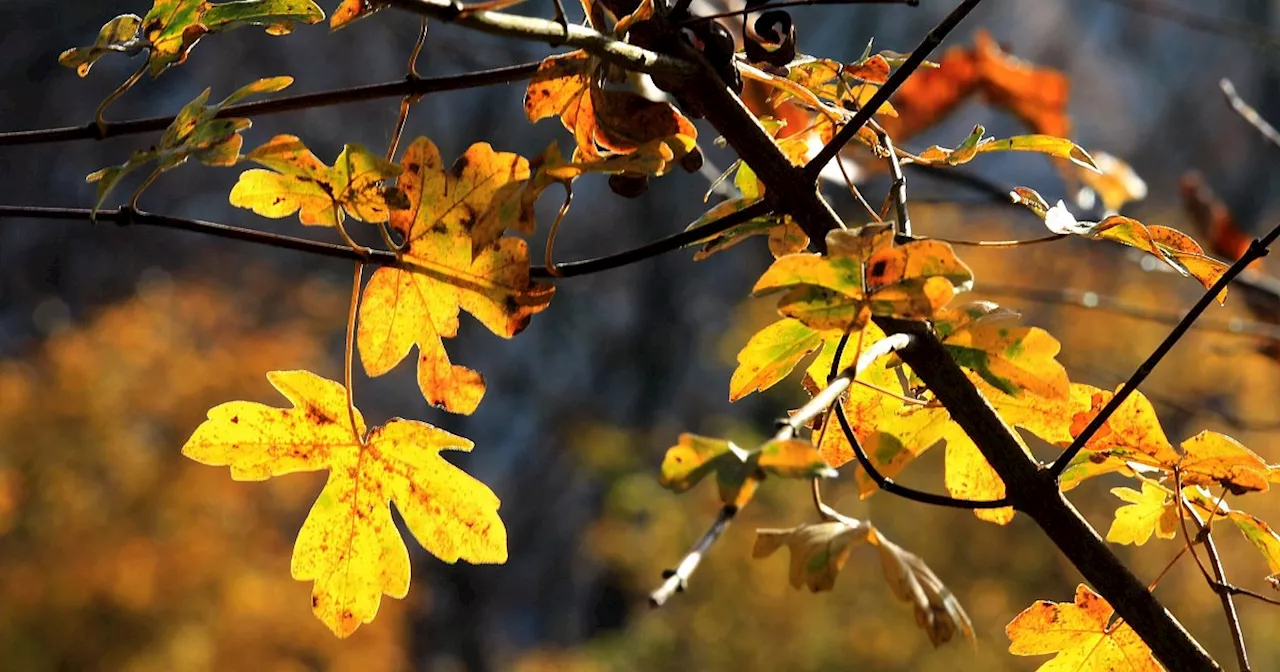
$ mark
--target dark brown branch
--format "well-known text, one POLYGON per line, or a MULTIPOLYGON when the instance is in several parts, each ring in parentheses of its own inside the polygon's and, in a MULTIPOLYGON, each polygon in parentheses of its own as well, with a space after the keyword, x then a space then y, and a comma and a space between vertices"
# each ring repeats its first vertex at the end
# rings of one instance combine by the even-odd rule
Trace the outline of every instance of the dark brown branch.
MULTIPOLYGON (((219 117, 251 117, 392 97, 415 96, 513 82, 531 77, 538 67, 538 62, 517 65, 463 74, 431 78, 408 77, 404 80, 282 97, 227 106, 220 111, 219 117)), ((171 115, 117 122, 108 122, 101 130, 94 121, 80 126, 0 133, 0 146, 39 144, 88 139, 100 140, 110 137, 159 131, 165 129, 175 118, 171 115)))
POLYGON ((879 318, 876 323, 888 333, 904 333, 913 336, 913 344, 898 354, 946 406, 955 420, 966 432, 1004 482, 1012 505, 1033 519, 1081 573, 1137 633, 1169 670, 1219 670, 1217 664, 1119 559, 1058 489, 1056 480, 1027 457, 1015 435, 974 386, 923 322, 879 318))
MULTIPOLYGON (((133 210, 123 207, 116 210, 102 210, 97 212, 97 220, 122 225, 134 224, 181 230, 327 257, 387 266, 397 266, 411 269, 413 265, 400 263, 393 251, 371 250, 367 256, 348 246, 300 238, 201 220, 174 217, 133 210)), ((636 248, 597 258, 558 264, 559 275, 553 276, 544 266, 531 267, 531 277, 543 279, 583 276, 619 268, 676 250, 722 232, 756 217, 768 214, 771 206, 762 201, 702 227, 677 233, 636 248)), ((0 205, 0 218, 91 221, 93 212, 88 209, 0 205)))
POLYGON ((1186 333, 1209 306, 1216 301, 1218 295, 1251 263, 1267 255, 1269 246, 1280 234, 1279 225, 1263 238, 1254 240, 1243 255, 1204 293, 1200 299, 1132 375, 1051 466, 1048 473, 1056 479, 1066 468, 1111 416, 1140 385, 1186 333))
POLYGON ((1212 586, 1220 598, 1231 635, 1237 658, 1241 672, 1249 672, 1251 668, 1237 610, 1231 592, 1226 590, 1227 580, 1224 567, 1212 536, 1211 528, 1201 519, 1192 506, 1186 509, 1201 528, 1200 535, 1203 539, 1206 552, 1216 583, 1212 586))
POLYGON ((881 88, 856 112, 854 116, 818 154, 805 167, 805 174, 815 181, 823 169, 872 117, 878 110, 924 62, 946 37, 983 0, 963 0, 943 21, 932 29, 901 66, 892 74, 881 88))

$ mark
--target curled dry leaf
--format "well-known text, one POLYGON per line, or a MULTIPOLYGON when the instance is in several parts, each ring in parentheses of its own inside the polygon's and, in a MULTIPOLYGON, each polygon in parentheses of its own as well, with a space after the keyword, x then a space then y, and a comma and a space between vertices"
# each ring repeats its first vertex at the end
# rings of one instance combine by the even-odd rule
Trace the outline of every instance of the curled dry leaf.
POLYGON ((526 214, 514 189, 530 177, 527 161, 515 154, 496 152, 486 143, 474 144, 446 172, 437 148, 427 138, 419 138, 403 153, 400 185, 411 207, 391 213, 391 226, 404 237, 403 267, 384 266, 375 272, 365 288, 360 310, 356 341, 365 370, 371 377, 385 374, 405 358, 415 345, 419 350, 417 377, 422 396, 429 402, 453 413, 471 414, 486 391, 483 379, 477 371, 451 363, 441 339, 457 336, 459 311, 466 310, 497 336, 512 338, 526 327, 533 315, 545 310, 554 294, 554 286, 531 282, 527 243, 515 237, 497 237, 506 228, 529 229, 533 223, 519 219, 526 214))
POLYGON ((873 529, 868 539, 878 550, 886 579, 898 600, 910 603, 915 613, 917 625, 926 632, 935 647, 948 642, 958 633, 972 643, 975 639, 972 623, 959 601, 920 557, 901 548, 873 529))
POLYGON ((283 409, 245 401, 231 401, 213 408, 183 447, 183 455, 206 465, 230 467, 233 480, 257 481, 294 472, 328 470, 330 477, 299 531, 290 569, 295 580, 313 581, 312 606, 317 617, 342 638, 375 618, 383 594, 403 599, 410 584, 409 554, 389 511, 392 501, 414 537, 431 553, 445 562, 502 563, 507 559, 506 530, 497 513, 499 498, 486 486, 440 457, 441 450, 471 451, 472 442, 421 422, 395 418, 367 433, 361 413, 348 407, 345 387, 307 371, 277 371, 266 374, 273 386, 291 402, 292 408, 283 409))
POLYGON ((935 647, 948 642, 958 633, 971 642, 974 638, 972 623, 959 602, 927 565, 918 557, 886 539, 869 523, 846 517, 837 520, 785 529, 759 529, 753 552, 753 558, 767 558, 785 545, 790 552, 789 581, 793 588, 807 587, 812 592, 831 590, 839 573, 846 563, 855 545, 868 542, 877 548, 886 581, 896 598, 913 606, 917 625, 926 632, 935 647))
POLYGON ((250 119, 234 117, 217 118, 222 109, 250 96, 281 91, 294 81, 291 77, 283 76, 258 80, 239 89, 220 102, 213 105, 205 105, 211 90, 207 89, 181 109, 164 132, 159 142, 149 149, 136 151, 126 163, 101 169, 87 176, 86 182, 98 182, 95 210, 100 208, 106 197, 124 176, 152 160, 157 164, 147 182, 161 173, 181 165, 191 158, 213 166, 230 166, 238 162, 243 139, 240 132, 252 126, 250 119))
POLYGON ((1044 670, 1105 670, 1147 672, 1160 672, 1164 669, 1158 664, 1149 648, 1126 622, 1112 620, 1114 609, 1108 602, 1084 584, 1079 584, 1073 603, 1037 602, 1014 618, 1007 626, 1006 632, 1011 641, 1010 653, 1023 656, 1054 655, 1053 659, 1039 669, 1044 670))
MULTIPOLYGON (((810 242, 800 225, 789 215, 779 213, 755 218, 708 238, 691 243, 703 245, 694 257, 695 261, 700 261, 716 253, 727 249, 753 236, 766 234, 770 251, 775 258, 804 251, 810 242)), ((687 231, 709 225, 725 217, 757 203, 763 198, 766 188, 749 166, 739 160, 730 170, 734 173, 734 184, 742 195, 738 198, 731 198, 716 205, 690 225, 687 231)))
POLYGON ((603 89, 597 79, 598 62, 583 50, 546 58, 527 88, 524 105, 527 117, 532 122, 551 117, 558 117, 566 129, 572 132, 578 145, 572 161, 588 163, 640 152, 659 160, 650 172, 655 175, 663 174, 679 163, 681 158, 695 150, 697 133, 693 124, 669 103, 651 101, 634 92, 603 89))
POLYGON ((278 219, 297 213, 302 224, 333 227, 341 225, 347 215, 364 222, 387 222, 393 208, 407 208, 408 201, 397 188, 384 186, 383 182, 399 175, 402 169, 358 144, 347 144, 332 167, 325 165, 296 136, 279 134, 244 157, 269 169, 251 169, 243 172, 231 191, 229 200, 232 205, 249 209, 261 216, 278 219))
MULTIPOLYGON (((1043 215, 1047 227, 1055 233, 1080 235, 1095 239, 1102 239, 1120 243, 1146 252, 1183 275, 1195 278, 1206 288, 1211 288, 1228 269, 1228 265, 1204 254, 1204 250, 1194 239, 1172 228, 1153 225, 1145 225, 1137 220, 1113 214, 1098 223, 1079 221, 1067 209, 1064 202, 1060 201, 1043 215)), ((1225 302, 1227 290, 1223 289, 1217 298, 1220 303, 1225 302)))

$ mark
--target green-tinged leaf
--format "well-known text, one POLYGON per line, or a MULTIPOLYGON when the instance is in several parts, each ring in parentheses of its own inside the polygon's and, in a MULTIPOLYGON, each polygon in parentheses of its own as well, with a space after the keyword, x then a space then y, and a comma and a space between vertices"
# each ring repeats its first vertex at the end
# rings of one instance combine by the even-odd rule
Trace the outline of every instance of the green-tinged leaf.
POLYGON ((787 376, 800 360, 821 346, 822 340, 818 333, 796 320, 784 319, 770 325, 755 334, 737 356, 738 366, 731 378, 729 400, 734 402, 752 392, 766 390, 787 376))
POLYGON ((74 68, 80 77, 85 77, 99 58, 108 53, 115 52, 131 54, 142 48, 138 41, 138 32, 142 24, 142 18, 134 14, 124 14, 114 18, 103 26, 93 44, 87 47, 72 48, 65 51, 59 56, 59 62, 66 67, 74 68))
POLYGON ((1069 160, 1073 163, 1096 173, 1101 172, 1093 158, 1088 152, 1068 139, 1047 135, 1031 134, 990 141, 982 144, 977 149, 978 154, 996 151, 1022 151, 1035 152, 1069 160))
POLYGON ((213 3, 206 0, 155 0, 151 10, 142 18, 131 14, 119 16, 104 25, 92 46, 65 51, 59 59, 62 64, 76 69, 81 76, 86 75, 95 61, 108 52, 132 54, 142 49, 148 49, 148 70, 152 76, 158 76, 171 66, 184 62, 190 51, 205 34, 251 25, 263 26, 269 34, 280 35, 291 32, 297 23, 314 24, 324 20, 324 11, 312 0, 237 0, 229 2, 213 3))
POLYGON ((1025 390, 1036 395, 1053 398, 1064 398, 1068 395, 1070 384, 1064 367, 1055 360, 1062 345, 1044 330, 1012 323, 1020 316, 989 302, 974 302, 958 308, 940 310, 933 316, 933 323, 944 345, 958 364, 979 374, 984 380, 1003 392, 1016 396, 1025 390))
POLYGON ((785 441, 771 440, 752 454, 753 461, 766 473, 785 478, 834 478, 839 474, 829 466, 810 441, 799 439, 790 439, 785 441))
POLYGON ((156 175, 181 165, 191 158, 213 166, 231 166, 239 160, 242 137, 238 134, 252 125, 249 119, 235 117, 217 118, 224 108, 249 96, 280 91, 292 84, 292 77, 283 76, 258 80, 239 89, 217 104, 205 105, 211 90, 206 90, 182 108, 161 136, 160 142, 150 149, 137 151, 125 163, 96 171, 86 178, 89 183, 98 182, 95 210, 101 207, 107 196, 125 175, 148 162, 155 161, 156 166, 147 182, 151 181, 156 175))
POLYGON ((686 433, 680 436, 677 444, 667 450, 661 468, 660 485, 674 492, 681 493, 687 491, 709 475, 715 474, 721 499, 725 505, 741 506, 751 499, 759 482, 753 473, 756 467, 748 462, 749 454, 732 442, 686 433))
POLYGON ((393 208, 404 209, 408 204, 400 190, 380 184, 400 174, 402 168, 356 144, 347 144, 332 167, 324 165, 296 136, 280 135, 246 155, 249 159, 272 170, 250 169, 241 174, 230 195, 230 203, 269 218, 282 218, 297 212, 303 225, 336 226, 342 223, 344 214, 365 222, 387 221, 393 208))

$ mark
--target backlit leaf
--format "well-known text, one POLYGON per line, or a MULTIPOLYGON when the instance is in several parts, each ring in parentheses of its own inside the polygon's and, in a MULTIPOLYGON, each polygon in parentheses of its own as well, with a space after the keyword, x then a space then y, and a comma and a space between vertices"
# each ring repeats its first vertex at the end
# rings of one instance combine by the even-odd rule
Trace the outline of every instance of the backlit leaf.
POLYGON ((974 302, 957 308, 937 310, 932 319, 938 337, 958 364, 977 373, 988 383, 1005 393, 1016 396, 1024 390, 1043 397, 1064 398, 1068 395, 1070 384, 1064 367, 1055 360, 1062 345, 1043 329, 1018 325, 1014 322, 1019 316, 990 302, 974 302))
POLYGON ((917 625, 926 631, 933 646, 937 647, 949 641, 958 633, 972 643, 975 638, 972 622, 958 600, 921 558, 903 549, 887 539, 878 530, 872 529, 868 539, 879 551, 885 578, 897 598, 912 605, 917 625))
POLYGON ((822 345, 822 339, 818 333, 797 320, 784 319, 770 325, 753 335, 738 356, 738 364, 730 383, 729 399, 734 402, 752 392, 766 390, 787 376, 799 361, 822 345))
POLYGON ((578 145, 572 161, 587 163, 644 150, 651 155, 666 155, 650 173, 657 175, 667 172, 682 157, 695 149, 697 133, 692 123, 670 104, 651 101, 633 92, 603 89, 596 80, 597 60, 580 50, 546 58, 528 86, 524 101, 526 115, 532 123, 548 117, 558 117, 566 129, 572 132, 578 145))
POLYGON ((92 46, 64 51, 59 60, 63 65, 74 68, 84 77, 99 57, 110 52, 132 54, 142 49, 148 50, 148 70, 153 77, 159 75, 169 67, 184 62, 190 51, 204 35, 250 25, 263 26, 269 34, 280 35, 291 32, 296 23, 314 24, 324 19, 324 11, 311 0, 239 0, 232 2, 213 3, 205 0, 156 0, 144 18, 129 14, 119 16, 104 25, 92 46))
POLYGON ((387 4, 374 0, 342 0, 340 5, 335 9, 330 19, 330 30, 336 30, 345 26, 356 20, 364 18, 383 8, 387 4))
POLYGON ((1112 622, 1113 607, 1088 587, 1082 584, 1077 587, 1074 603, 1037 602, 1014 618, 1005 629, 1011 641, 1010 652, 1016 655, 1029 656, 1054 654, 1055 658, 1038 668, 1042 672, 1062 672, 1088 670, 1159 672, 1163 669, 1155 660, 1150 650, 1128 624, 1120 621, 1112 622))
POLYGON ((754 466, 749 464, 747 452, 731 442, 685 433, 679 437, 679 442, 667 450, 661 468, 660 482, 662 486, 676 493, 685 492, 711 474, 715 475, 721 499, 725 505, 742 506, 751 499, 760 480, 754 473, 754 466))
POLYGON ((928 318, 960 291, 965 291, 972 285, 972 273, 956 256, 950 246, 938 241, 918 241, 899 246, 892 245, 893 232, 869 227, 863 233, 836 229, 827 236, 828 254, 792 254, 777 259, 756 283, 753 292, 757 295, 777 290, 804 287, 806 291, 785 293, 779 304, 779 313, 800 320, 815 329, 824 330, 839 326, 860 328, 865 316, 861 308, 869 309, 870 314, 910 318, 928 318), (833 313, 849 315, 852 320, 844 325, 833 324, 829 317, 833 313), (815 293, 813 289, 826 290, 831 294, 815 293))
POLYGON ((95 209, 100 208, 106 197, 125 175, 144 164, 155 160, 157 164, 148 182, 158 174, 181 165, 191 158, 212 166, 230 166, 238 162, 243 139, 239 133, 252 125, 250 119, 233 117, 217 118, 222 109, 249 96, 280 91, 292 83, 293 78, 285 76, 258 80, 239 89, 217 104, 204 105, 210 93, 210 88, 183 107, 162 135, 160 142, 149 149, 136 151, 125 163, 99 170, 87 176, 86 181, 98 183, 95 209))
POLYGON ((1227 487, 1236 495, 1252 491, 1266 491, 1269 487, 1269 479, 1275 470, 1258 455, 1230 437, 1216 432, 1205 431, 1181 443, 1183 454, 1179 462, 1183 483, 1189 485, 1200 485, 1219 484, 1227 487))
POLYGON ((511 207, 511 202, 494 199, 509 192, 504 188, 529 177, 525 160, 512 154, 496 152, 486 143, 475 144, 446 172, 437 149, 427 138, 419 138, 403 153, 400 185, 411 207, 391 212, 391 225, 409 244, 402 256, 406 267, 381 267, 373 274, 364 291, 356 340, 364 368, 371 377, 386 374, 418 346, 417 380, 425 400, 453 413, 473 413, 486 389, 480 373, 451 363, 441 339, 456 337, 461 309, 473 315, 493 333, 509 339, 524 329, 533 315, 547 308, 555 290, 553 286, 531 282, 527 244, 518 238, 506 237, 483 241, 477 250, 473 236, 482 229, 487 240, 498 227, 485 225, 496 207, 511 207))
MULTIPOLYGON (((1060 201, 1043 216, 1048 228, 1055 233, 1081 235, 1096 239, 1110 240, 1147 252, 1183 275, 1194 278, 1207 288, 1212 287, 1228 268, 1227 264, 1205 255, 1203 249, 1189 236, 1171 228, 1153 225, 1149 226, 1130 218, 1117 215, 1110 216, 1098 223, 1079 221, 1067 210, 1064 202, 1060 201)), ((1220 303, 1224 302, 1227 290, 1223 289, 1217 298, 1220 303)))
POLYGON ((1154 533, 1158 538, 1169 539, 1176 537, 1179 521, 1178 507, 1171 493, 1161 486, 1143 479, 1141 492, 1123 487, 1112 488, 1110 492, 1128 504, 1117 508, 1113 522, 1106 536, 1106 540, 1114 543, 1144 545, 1154 533))
POLYGON ((299 531, 290 571, 295 579, 314 582, 312 601, 314 614, 341 638, 374 619, 384 594, 403 599, 410 585, 409 555, 388 508, 393 501, 411 533, 428 551, 445 562, 502 563, 507 559, 505 527, 496 513, 500 502, 490 489, 440 457, 440 450, 471 450, 472 442, 424 423, 396 418, 367 433, 361 414, 348 411, 344 387, 306 371, 278 371, 267 374, 270 381, 293 405, 287 410, 242 400, 216 406, 183 447, 183 455, 207 465, 229 466, 233 479, 254 481, 300 471, 329 470, 329 479, 299 531))
POLYGON ((346 214, 363 222, 387 221, 393 206, 404 206, 404 197, 395 188, 383 186, 382 182, 399 175, 402 169, 357 144, 347 144, 332 167, 325 165, 294 135, 278 135, 244 157, 270 169, 249 169, 242 174, 230 194, 231 205, 250 209, 262 216, 279 219, 297 212, 302 225, 333 226, 341 224, 346 214))
POLYGON ((1127 203, 1144 199, 1148 192, 1147 185, 1130 165, 1113 155, 1103 152, 1097 152, 1092 155, 1097 170, 1083 169, 1077 170, 1074 175, 1084 186, 1076 198, 1077 204, 1086 210, 1092 208, 1094 197, 1100 202, 1105 213, 1110 214, 1116 213, 1127 203))
POLYGON ((968 138, 954 149, 948 149, 935 145, 926 150, 912 160, 922 164, 955 166, 967 163, 979 154, 1000 151, 1023 151, 1040 153, 1057 158, 1065 159, 1089 171, 1098 172, 1098 167, 1089 153, 1068 139, 1039 134, 1015 136, 1003 139, 984 137, 985 128, 977 124, 968 138))

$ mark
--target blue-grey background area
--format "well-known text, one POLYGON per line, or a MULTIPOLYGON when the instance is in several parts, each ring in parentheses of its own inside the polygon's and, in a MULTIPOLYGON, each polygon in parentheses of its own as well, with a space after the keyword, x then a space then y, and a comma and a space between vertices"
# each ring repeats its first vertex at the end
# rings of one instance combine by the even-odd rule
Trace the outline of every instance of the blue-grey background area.
MULTIPOLYGON (((454 418, 428 407, 416 393, 409 365, 374 383, 358 377, 360 404, 372 421, 395 415, 425 419, 475 440, 477 452, 457 460, 501 495, 512 560, 501 568, 449 567, 415 556, 415 574, 432 583, 432 604, 414 622, 415 661, 457 660, 465 669, 493 669, 493 652, 577 642, 622 621, 636 599, 578 549, 582 531, 600 508, 600 488, 563 449, 575 428, 587 421, 647 430, 670 441, 679 431, 699 429, 710 416, 729 416, 764 428, 781 409, 755 396, 731 407, 724 396, 730 368, 712 353, 768 257, 762 245, 751 244, 694 265, 685 251, 595 276, 559 282, 554 303, 515 340, 502 341, 466 320, 460 337, 447 344, 453 360, 480 368, 490 386, 476 415, 454 418)), ((1070 74, 1076 141, 1128 159, 1151 186, 1150 202, 1171 202, 1181 173, 1192 167, 1208 175, 1248 227, 1274 204, 1276 156, 1219 101, 1217 79, 1228 75, 1265 116, 1280 120, 1280 50, 1194 31, 1099 0, 987 0, 950 41, 969 45, 974 27, 983 26, 1015 54, 1070 74)), ((21 357, 37 348, 45 331, 73 323, 133 294, 139 283, 159 277, 214 277, 246 292, 244 268, 265 263, 281 278, 321 275, 340 286, 349 280, 349 263, 174 231, 67 222, 0 219, 0 358, 21 357)), ((170 114, 209 85, 215 99, 258 77, 291 74, 295 93, 399 79, 417 30, 417 19, 388 10, 332 35, 324 26, 302 27, 292 36, 275 39, 250 28, 205 38, 186 63, 156 79, 146 78, 110 109, 111 119, 170 114)), ((7 0, 0 4, 0 131, 83 124, 92 118, 95 105, 137 66, 129 58, 105 57, 85 80, 56 63, 60 50, 90 41, 100 25, 116 13, 146 11, 143 2, 7 0)), ((560 261, 604 254, 676 232, 704 211, 702 177, 675 175, 654 181, 644 198, 622 201, 593 179, 582 181, 555 251, 560 261)), ((572 140, 552 121, 530 126, 521 112, 522 85, 429 95, 414 107, 404 137, 432 137, 448 161, 476 140, 533 157, 555 138, 567 152, 572 140)), ((0 204, 88 207, 94 195, 83 176, 148 144, 147 135, 113 139, 0 149, 0 204)), ((919 7, 861 6, 794 9, 802 51, 843 60, 855 59, 874 35, 877 48, 908 52, 954 3, 922 0, 919 7)), ((348 141, 384 148, 397 113, 397 100, 382 100, 262 117, 245 135, 248 148, 280 133, 295 133, 327 161, 348 141)), ((297 234, 296 220, 266 221, 226 203, 239 170, 190 166, 164 175, 142 199, 145 210, 297 234)), ((536 60, 552 52, 543 45, 505 41, 435 24, 420 64, 425 77, 536 60)), ((998 136, 1017 131, 1014 121, 973 101, 913 145, 956 142, 979 120, 998 136)), ((1186 6, 1242 20, 1262 30, 1280 24, 1280 1, 1225 0, 1186 6)), ((1017 158, 982 162, 973 169, 1005 182, 1058 184, 1046 161, 1017 158)), ((555 205, 551 195, 541 204, 542 230, 530 243, 537 259, 555 205)), ((725 167, 731 159, 711 143, 714 133, 703 124, 701 143, 711 161, 725 167)), ((951 188, 922 179, 913 182, 912 197, 945 196, 951 188)), ((551 16, 549 3, 530 1, 515 11, 551 16)), ((340 357, 341 326, 335 325, 331 352, 340 357)), ((651 460, 655 467, 665 444, 654 443, 651 460)), ((1038 234, 1032 220, 1023 220, 1027 236, 1038 234)))

